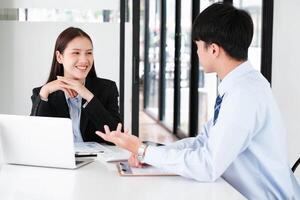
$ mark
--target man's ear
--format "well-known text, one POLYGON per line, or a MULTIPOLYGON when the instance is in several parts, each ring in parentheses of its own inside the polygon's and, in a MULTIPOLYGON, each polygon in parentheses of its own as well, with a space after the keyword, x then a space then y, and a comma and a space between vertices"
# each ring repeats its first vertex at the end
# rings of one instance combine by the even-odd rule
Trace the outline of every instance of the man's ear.
POLYGON ((215 43, 212 43, 211 46, 211 51, 213 55, 217 57, 218 55, 219 57, 220 51, 220 46, 215 43))
POLYGON ((58 51, 56 51, 56 59, 58 62, 58 63, 62 64, 63 60, 63 58, 62 54, 58 51))

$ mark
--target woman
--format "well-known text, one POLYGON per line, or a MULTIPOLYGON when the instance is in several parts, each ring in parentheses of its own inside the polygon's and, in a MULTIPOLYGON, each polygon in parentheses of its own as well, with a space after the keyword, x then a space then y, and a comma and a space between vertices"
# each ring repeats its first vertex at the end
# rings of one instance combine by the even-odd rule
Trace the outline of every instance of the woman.
POLYGON ((60 34, 56 41, 51 69, 49 77, 47 81, 43 86, 33 89, 33 94, 31 98, 33 103, 31 114, 33 116, 41 116, 56 117, 71 118, 74 137, 74 142, 85 142, 89 141, 104 142, 104 141, 94 134, 96 130, 103 130, 104 124, 116 128, 118 123, 121 121, 118 104, 118 92, 115 82, 105 79, 97 78, 95 70, 93 54, 93 48, 92 41, 88 34, 78 28, 69 27, 60 34))

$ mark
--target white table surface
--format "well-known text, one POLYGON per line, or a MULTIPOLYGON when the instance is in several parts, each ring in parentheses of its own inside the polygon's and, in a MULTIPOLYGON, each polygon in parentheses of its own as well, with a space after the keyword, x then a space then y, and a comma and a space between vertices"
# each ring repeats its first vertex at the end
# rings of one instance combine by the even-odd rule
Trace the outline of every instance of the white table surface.
POLYGON ((207 200, 223 200, 228 199, 232 200, 245 199, 242 195, 221 178, 216 183, 203 183, 177 176, 167 177, 169 176, 151 177, 122 177, 118 175, 115 163, 107 163, 98 157, 94 162, 75 170, 35 167, 12 165, 3 164, 0 169, 0 200, 97 200, 103 199, 118 200, 174 200, 198 200, 202 199, 207 200))

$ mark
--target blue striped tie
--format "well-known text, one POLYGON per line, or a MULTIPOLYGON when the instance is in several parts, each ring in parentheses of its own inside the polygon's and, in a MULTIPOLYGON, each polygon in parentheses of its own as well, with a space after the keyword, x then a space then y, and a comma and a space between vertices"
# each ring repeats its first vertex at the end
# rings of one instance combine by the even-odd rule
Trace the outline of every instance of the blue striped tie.
POLYGON ((218 117, 220 108, 221 106, 222 100, 224 95, 221 97, 218 95, 216 99, 215 105, 214 108, 214 118, 213 121, 214 119, 213 124, 214 126, 218 117))

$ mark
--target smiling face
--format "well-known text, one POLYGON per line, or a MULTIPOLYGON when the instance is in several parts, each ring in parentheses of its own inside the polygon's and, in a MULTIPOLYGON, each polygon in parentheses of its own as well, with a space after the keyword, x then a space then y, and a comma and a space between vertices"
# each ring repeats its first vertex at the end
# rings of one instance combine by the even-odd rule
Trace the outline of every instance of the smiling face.
POLYGON ((88 38, 84 37, 76 37, 68 43, 63 53, 56 51, 56 57, 58 62, 63 65, 64 71, 64 75, 65 77, 74 79, 84 81, 92 67, 94 61, 93 54, 93 47, 91 42, 88 38))

